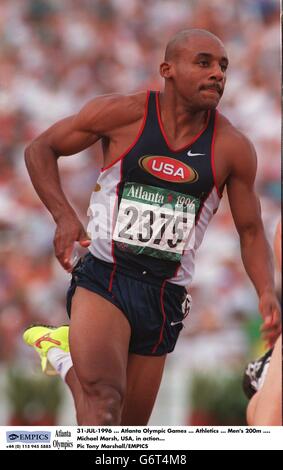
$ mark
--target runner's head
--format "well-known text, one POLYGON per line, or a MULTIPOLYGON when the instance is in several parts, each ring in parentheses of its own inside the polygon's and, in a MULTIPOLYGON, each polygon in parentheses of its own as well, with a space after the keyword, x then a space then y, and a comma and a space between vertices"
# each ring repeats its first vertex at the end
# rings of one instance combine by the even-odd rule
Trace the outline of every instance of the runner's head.
POLYGON ((166 48, 164 60, 160 66, 160 74, 165 80, 165 89, 176 94, 187 103, 188 107, 196 111, 203 110, 212 109, 216 107, 223 93, 226 79, 226 71, 228 64, 227 55, 223 44, 220 39, 213 34, 205 30, 199 29, 189 29, 177 33, 168 43, 166 48))

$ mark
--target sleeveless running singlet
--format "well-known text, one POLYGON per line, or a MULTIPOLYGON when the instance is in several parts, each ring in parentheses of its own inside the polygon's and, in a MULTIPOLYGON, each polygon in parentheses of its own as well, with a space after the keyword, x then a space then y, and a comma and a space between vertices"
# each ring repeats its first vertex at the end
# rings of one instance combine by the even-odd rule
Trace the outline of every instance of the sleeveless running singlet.
POLYGON ((136 140, 117 160, 102 170, 91 198, 88 211, 89 221, 87 230, 92 240, 89 250, 96 257, 114 265, 114 270, 138 272, 144 274, 148 273, 154 276, 185 287, 191 282, 194 270, 195 251, 200 245, 209 222, 218 207, 221 197, 215 182, 214 149, 215 124, 217 117, 217 110, 209 111, 204 129, 185 147, 175 150, 171 148, 164 131, 160 116, 159 99, 159 92, 148 91, 143 123, 136 140))

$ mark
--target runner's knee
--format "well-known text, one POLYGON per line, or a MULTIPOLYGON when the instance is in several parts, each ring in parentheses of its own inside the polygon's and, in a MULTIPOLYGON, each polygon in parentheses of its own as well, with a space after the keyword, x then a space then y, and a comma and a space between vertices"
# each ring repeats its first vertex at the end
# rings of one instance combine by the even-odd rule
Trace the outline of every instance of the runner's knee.
POLYGON ((81 385, 88 400, 91 400, 96 410, 96 414, 98 422, 97 425, 118 425, 120 424, 123 401, 124 401, 124 392, 117 387, 112 385, 106 384, 99 382, 88 382, 81 385))

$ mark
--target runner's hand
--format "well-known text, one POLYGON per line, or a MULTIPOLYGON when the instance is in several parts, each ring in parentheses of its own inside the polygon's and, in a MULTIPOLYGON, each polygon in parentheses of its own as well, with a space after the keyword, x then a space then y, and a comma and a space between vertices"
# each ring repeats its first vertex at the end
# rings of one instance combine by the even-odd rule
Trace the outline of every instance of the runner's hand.
POLYGON ((259 307, 263 320, 263 324, 261 328, 262 335, 263 339, 267 342, 269 347, 272 347, 277 339, 281 332, 281 311, 279 303, 277 298, 275 292, 271 291, 267 291, 260 296, 259 303, 259 307))
POLYGON ((81 246, 86 248, 90 245, 91 241, 85 231, 83 226, 79 220, 74 216, 65 216, 60 219, 57 223, 57 227, 55 233, 54 240, 54 244, 55 254, 58 260, 62 266, 66 271, 71 272, 73 268, 72 258, 71 260, 74 245, 77 240, 81 246))

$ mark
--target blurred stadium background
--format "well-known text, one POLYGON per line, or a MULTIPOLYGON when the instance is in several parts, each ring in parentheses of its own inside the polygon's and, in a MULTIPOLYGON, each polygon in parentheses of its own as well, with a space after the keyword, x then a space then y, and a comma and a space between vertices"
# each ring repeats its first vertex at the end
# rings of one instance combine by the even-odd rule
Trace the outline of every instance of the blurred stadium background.
MULTIPOLYGON (((206 28, 220 37, 226 46, 230 59, 226 90, 219 109, 253 140, 258 154, 257 189, 261 199, 263 217, 268 237, 271 243, 280 212, 280 118, 279 1, 267 0, 123 0, 0 0, 0 13, 0 278, 0 424, 76 424, 71 398, 66 388, 55 378, 42 379, 36 356, 21 341, 22 330, 32 322, 41 322, 58 325, 66 322, 65 294, 69 279, 53 255, 53 222, 33 190, 24 165, 23 152, 27 143, 56 120, 76 112, 89 99, 100 94, 116 92, 123 93, 149 88, 162 89, 158 71, 166 42, 176 31, 189 27, 206 28)), ((247 360, 263 351, 259 332, 260 320, 255 292, 242 267, 238 241, 225 196, 219 212, 209 228, 197 258, 195 279, 192 287, 193 307, 175 352, 169 357, 158 400, 150 423, 156 425, 211 424, 244 424, 245 399, 241 390, 241 374, 247 360)), ((88 199, 98 174, 102 153, 98 144, 77 156, 59 160, 64 189, 85 224, 88 199)))

